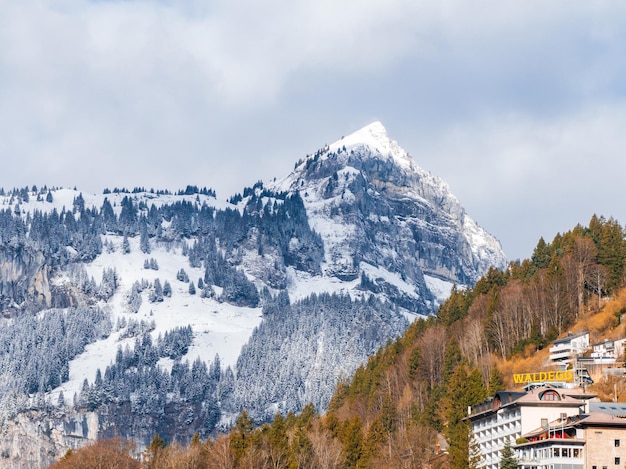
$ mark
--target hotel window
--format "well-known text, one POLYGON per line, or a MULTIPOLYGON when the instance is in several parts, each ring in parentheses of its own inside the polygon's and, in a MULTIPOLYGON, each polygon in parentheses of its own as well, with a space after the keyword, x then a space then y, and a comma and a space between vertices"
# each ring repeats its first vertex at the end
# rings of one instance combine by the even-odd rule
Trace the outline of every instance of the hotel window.
POLYGON ((615 447, 619 447, 620 445, 620 441, 621 440, 618 439, 614 440, 614 445, 615 447))
POLYGON ((615 457, 615 465, 620 465, 620 457, 615 457))
POLYGON ((550 390, 549 391, 545 391, 541 396, 540 394, 540 400, 545 401, 556 401, 561 400, 560 396, 556 391, 550 390))

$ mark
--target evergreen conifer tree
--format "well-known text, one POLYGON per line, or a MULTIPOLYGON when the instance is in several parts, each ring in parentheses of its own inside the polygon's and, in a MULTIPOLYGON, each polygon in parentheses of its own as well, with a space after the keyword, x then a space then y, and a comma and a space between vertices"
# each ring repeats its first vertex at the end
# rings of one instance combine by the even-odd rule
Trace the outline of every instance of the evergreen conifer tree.
POLYGON ((489 378, 488 389, 488 395, 491 396, 500 391, 504 390, 504 382, 501 374, 497 366, 494 366, 491 371, 489 378))
POLYGON ((469 469, 477 469, 483 460, 483 456, 482 455, 478 444, 472 435, 470 438, 469 447, 469 457, 468 461, 469 465, 469 469))
POLYGON ((247 450, 252 445, 253 422, 245 409, 244 409, 236 420, 236 424, 230 435, 230 447, 236 463, 244 457, 247 450))
POLYGON ((531 260, 533 264, 536 269, 546 268, 551 260, 552 255, 550 245, 548 245, 542 237, 539 240, 537 245, 534 250, 532 255, 531 260))
POLYGON ((167 297, 171 297, 172 293, 172 291, 171 284, 169 283, 170 282, 166 280, 164 281, 163 290, 163 296, 167 297))
POLYGON ((447 386, 448 391, 443 404, 445 419, 447 423, 445 434, 449 444, 450 468, 455 469, 466 469, 469 465, 469 452, 470 426, 467 418, 467 407, 485 400, 486 392, 480 372, 476 369, 469 371, 466 364, 462 363, 453 371, 447 386))
POLYGON ((363 440, 362 421, 357 415, 344 423, 343 431, 341 433, 341 438, 343 445, 343 450, 345 458, 344 463, 344 467, 349 468, 357 468, 363 453, 363 440))
POLYGON ((281 414, 277 413, 271 426, 268 433, 268 439, 270 450, 270 458, 272 463, 272 467, 288 467, 287 461, 289 456, 289 442, 285 420, 281 414))
POLYGON ((512 449, 510 441, 506 441, 504 447, 501 452, 500 469, 517 469, 518 463, 515 457, 513 449, 512 449))
POLYGON ((146 450, 145 455, 145 467, 148 469, 158 469, 160 461, 163 451, 165 448, 165 441, 156 433, 153 438, 149 446, 146 450))
POLYGON ((148 234, 146 220, 142 217, 140 225, 140 247, 141 251, 145 254, 149 254, 151 251, 148 234))

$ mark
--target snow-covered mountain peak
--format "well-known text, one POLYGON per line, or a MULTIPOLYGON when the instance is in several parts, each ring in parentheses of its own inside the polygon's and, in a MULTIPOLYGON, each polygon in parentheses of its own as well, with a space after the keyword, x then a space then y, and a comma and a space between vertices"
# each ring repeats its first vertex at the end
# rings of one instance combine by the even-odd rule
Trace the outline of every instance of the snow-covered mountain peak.
POLYGON ((274 191, 300 194, 306 209, 309 225, 323 238, 325 255, 321 270, 326 276, 344 279, 374 278, 374 285, 368 287, 410 310, 432 312, 447 295, 452 284, 472 284, 491 266, 504 267, 505 257, 498 241, 474 222, 443 180, 421 168, 397 142, 391 139, 381 122, 374 122, 317 151, 298 163, 290 175, 269 187, 274 191))
POLYGON ((364 150, 369 150, 370 155, 387 159, 391 159, 404 168, 414 168, 414 162, 405 150, 395 141, 389 137, 385 128, 381 122, 376 121, 346 136, 329 146, 329 152, 336 152, 344 147, 349 152, 352 150, 359 150, 362 155, 364 150))

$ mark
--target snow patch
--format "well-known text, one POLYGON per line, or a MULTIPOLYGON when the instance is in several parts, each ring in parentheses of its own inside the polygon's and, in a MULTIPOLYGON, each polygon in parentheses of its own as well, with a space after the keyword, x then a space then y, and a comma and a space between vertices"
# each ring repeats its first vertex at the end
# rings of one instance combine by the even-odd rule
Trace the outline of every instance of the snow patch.
POLYGON ((444 302, 450 295, 454 283, 449 281, 440 279, 432 276, 424 275, 424 279, 427 286, 435 298, 438 305, 444 302))
MULTIPOLYGON (((151 333, 154 344, 159 335, 175 328, 192 325, 194 339, 187 353, 182 359, 191 362, 198 358, 209 363, 219 354, 222 368, 234 367, 243 345, 247 342, 253 331, 261 322, 261 308, 243 308, 188 293, 188 284, 175 279, 177 272, 183 267, 191 280, 195 282, 204 275, 203 269, 190 268, 187 257, 182 255, 181 250, 175 243, 151 244, 151 251, 148 255, 140 252, 139 237, 129 238, 130 253, 122 254, 122 236, 107 235, 102 238, 114 246, 114 252, 104 252, 86 266, 87 273, 99 282, 103 269, 115 267, 118 278, 118 287, 115 294, 103 307, 110 311, 114 328, 119 318, 149 321, 155 320, 156 328, 151 333), (129 313, 127 298, 134 283, 143 279, 151 283, 158 278, 163 283, 168 280, 172 287, 172 296, 160 302, 150 303, 148 299, 149 290, 142 291, 142 304, 137 314, 129 313), (154 258, 158 264, 159 270, 144 269, 144 260, 154 258)), ((85 378, 92 384, 98 368, 104 373, 105 369, 114 362, 118 347, 133 347, 135 338, 120 339, 120 332, 114 332, 108 338, 88 345, 83 353, 70 362, 69 380, 50 394, 55 397, 62 390, 66 399, 79 392, 85 378)), ((161 361, 167 368, 171 367, 171 362, 161 361)))

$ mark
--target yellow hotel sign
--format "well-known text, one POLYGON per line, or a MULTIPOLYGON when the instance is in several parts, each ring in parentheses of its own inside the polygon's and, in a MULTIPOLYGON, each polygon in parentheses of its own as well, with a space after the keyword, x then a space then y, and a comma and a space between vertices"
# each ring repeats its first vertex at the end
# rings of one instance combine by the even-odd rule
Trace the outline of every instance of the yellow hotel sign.
POLYGON ((516 374, 513 375, 514 383, 517 384, 523 384, 539 382, 559 381, 572 382, 574 381, 574 372, 571 370, 566 370, 562 371, 537 372, 516 374))

